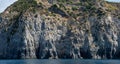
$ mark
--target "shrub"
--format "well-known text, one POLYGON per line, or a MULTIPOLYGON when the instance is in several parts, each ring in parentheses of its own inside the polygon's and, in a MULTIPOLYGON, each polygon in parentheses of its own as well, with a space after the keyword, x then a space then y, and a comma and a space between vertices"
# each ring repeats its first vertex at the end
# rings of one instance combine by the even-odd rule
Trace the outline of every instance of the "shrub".
POLYGON ((35 7, 37 4, 37 2, 33 0, 18 0, 13 6, 11 10, 11 11, 15 11, 20 12, 24 11, 29 8, 31 7, 35 7))
POLYGON ((72 7, 73 12, 74 11, 79 9, 76 7, 72 7))
POLYGON ((106 8, 107 7, 109 11, 115 10, 119 9, 117 7, 111 4, 107 3, 105 3, 106 8))
POLYGON ((120 19, 120 15, 119 14, 118 19, 120 19))

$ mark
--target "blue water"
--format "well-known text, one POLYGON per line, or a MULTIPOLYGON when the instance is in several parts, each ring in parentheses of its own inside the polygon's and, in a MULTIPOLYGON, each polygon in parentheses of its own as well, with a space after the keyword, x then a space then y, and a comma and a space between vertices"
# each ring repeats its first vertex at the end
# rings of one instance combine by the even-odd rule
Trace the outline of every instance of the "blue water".
POLYGON ((78 60, 80 59, 76 60, 71 60, 73 59, 69 60, 71 59, 63 60, 37 60, 33 59, 35 60, 32 59, 30 60, 0 60, 0 64, 120 64, 120 60, 78 60))

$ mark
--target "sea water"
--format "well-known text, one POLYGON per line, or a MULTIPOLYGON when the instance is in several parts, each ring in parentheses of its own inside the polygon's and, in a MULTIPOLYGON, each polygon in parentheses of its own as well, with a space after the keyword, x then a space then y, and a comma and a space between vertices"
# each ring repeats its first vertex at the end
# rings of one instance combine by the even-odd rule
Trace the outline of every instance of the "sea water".
POLYGON ((74 59, 55 59, 57 60, 53 59, 55 60, 51 59, 50 60, 46 59, 42 59, 44 60, 38 59, 30 59, 28 60, 0 60, 0 64, 120 64, 120 60, 88 60, 74 59))

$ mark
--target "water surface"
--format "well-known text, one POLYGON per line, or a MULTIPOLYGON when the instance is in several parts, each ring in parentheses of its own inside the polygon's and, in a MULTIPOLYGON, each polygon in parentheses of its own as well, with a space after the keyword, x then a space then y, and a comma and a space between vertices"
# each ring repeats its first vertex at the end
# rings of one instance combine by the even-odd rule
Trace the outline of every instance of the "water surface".
POLYGON ((79 59, 75 60, 71 59, 61 60, 48 60, 46 59, 42 60, 32 59, 30 60, 0 60, 0 64, 120 64, 120 60, 81 60, 79 59))

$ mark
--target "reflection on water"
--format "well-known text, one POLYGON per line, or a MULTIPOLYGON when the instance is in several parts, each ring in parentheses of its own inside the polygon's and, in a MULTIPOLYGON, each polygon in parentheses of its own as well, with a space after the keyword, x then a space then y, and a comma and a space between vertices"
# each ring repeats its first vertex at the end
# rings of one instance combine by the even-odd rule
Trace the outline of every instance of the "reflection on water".
POLYGON ((30 60, 0 60, 0 64, 120 64, 120 60, 83 60, 77 59, 78 60, 73 59, 75 60, 71 59, 57 60, 48 60, 46 59, 42 60, 32 59, 30 60))

